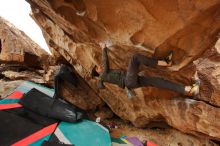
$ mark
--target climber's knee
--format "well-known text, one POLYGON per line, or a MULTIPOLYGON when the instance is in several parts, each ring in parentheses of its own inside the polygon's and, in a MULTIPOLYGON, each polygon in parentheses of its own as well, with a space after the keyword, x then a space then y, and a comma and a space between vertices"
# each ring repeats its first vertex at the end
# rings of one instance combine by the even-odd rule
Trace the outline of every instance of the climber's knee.
POLYGON ((132 89, 137 88, 138 84, 136 79, 134 78, 127 78, 125 81, 125 85, 128 89, 132 89))
POLYGON ((138 63, 139 62, 138 59, 140 55, 141 54, 136 53, 134 54, 133 54, 131 58, 132 62, 138 63))

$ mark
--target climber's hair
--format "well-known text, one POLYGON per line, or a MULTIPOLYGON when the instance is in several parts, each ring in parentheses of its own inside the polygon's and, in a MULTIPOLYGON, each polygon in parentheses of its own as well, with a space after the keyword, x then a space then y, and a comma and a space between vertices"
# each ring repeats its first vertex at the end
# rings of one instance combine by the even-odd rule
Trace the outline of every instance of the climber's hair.
POLYGON ((91 76, 92 78, 100 76, 99 75, 99 74, 96 70, 97 66, 95 65, 92 70, 91 72, 91 76))

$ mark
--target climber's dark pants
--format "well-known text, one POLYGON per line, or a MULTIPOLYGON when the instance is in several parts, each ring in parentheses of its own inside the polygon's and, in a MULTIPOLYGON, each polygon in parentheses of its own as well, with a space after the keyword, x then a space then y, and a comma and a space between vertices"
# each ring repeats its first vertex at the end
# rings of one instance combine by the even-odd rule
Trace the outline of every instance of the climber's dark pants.
POLYGON ((140 65, 143 64, 146 66, 154 68, 156 68, 157 64, 158 64, 158 60, 154 59, 155 58, 150 58, 143 55, 138 54, 134 54, 130 60, 129 64, 128 69, 125 80, 125 86, 130 89, 132 89, 142 87, 150 86, 167 89, 172 90, 179 93, 184 94, 185 92, 185 86, 184 86, 180 84, 174 83, 170 81, 157 77, 141 76, 138 75, 138 70, 140 65))

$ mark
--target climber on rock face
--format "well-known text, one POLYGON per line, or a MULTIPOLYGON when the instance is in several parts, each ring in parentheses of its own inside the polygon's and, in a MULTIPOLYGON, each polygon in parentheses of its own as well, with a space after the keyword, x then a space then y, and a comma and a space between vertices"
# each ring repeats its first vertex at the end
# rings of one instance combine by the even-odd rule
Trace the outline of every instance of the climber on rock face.
POLYGON ((100 45, 103 51, 102 52, 102 61, 103 65, 101 66, 96 66, 93 68, 91 73, 92 77, 99 77, 100 79, 98 84, 98 88, 101 89, 105 88, 103 82, 107 82, 109 83, 116 84, 120 87, 122 88, 126 88, 127 94, 129 98, 131 98, 135 95, 132 89, 143 87, 151 86, 170 90, 180 93, 187 96, 194 96, 198 94, 199 92, 200 81, 196 71, 194 78, 196 82, 191 86, 186 86, 169 81, 162 78, 157 77, 143 76, 139 76, 138 73, 139 66, 142 64, 149 67, 155 68, 158 66, 163 66, 168 67, 172 66, 172 52, 165 58, 163 60, 159 60, 152 58, 139 54, 134 54, 131 58, 129 63, 127 72, 120 70, 110 69, 109 66, 107 51, 108 49, 104 43, 100 44, 100 45))

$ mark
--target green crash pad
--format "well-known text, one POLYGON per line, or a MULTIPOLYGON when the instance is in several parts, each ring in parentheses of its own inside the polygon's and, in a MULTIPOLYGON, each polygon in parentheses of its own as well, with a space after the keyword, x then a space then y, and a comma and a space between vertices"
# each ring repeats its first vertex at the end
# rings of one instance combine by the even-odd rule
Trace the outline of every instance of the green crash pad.
POLYGON ((106 128, 99 124, 98 123, 86 120, 82 120, 82 121, 77 123, 73 123, 61 122, 55 132, 56 137, 62 142, 63 142, 66 144, 74 144, 74 146, 111 146, 111 141, 110 137, 109 132, 106 128))

